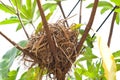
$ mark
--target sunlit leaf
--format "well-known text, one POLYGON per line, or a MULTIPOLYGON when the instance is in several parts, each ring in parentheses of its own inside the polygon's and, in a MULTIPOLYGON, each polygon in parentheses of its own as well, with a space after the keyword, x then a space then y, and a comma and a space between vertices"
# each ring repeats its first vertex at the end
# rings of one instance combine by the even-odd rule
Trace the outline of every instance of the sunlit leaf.
POLYGON ((19 68, 16 70, 9 71, 8 76, 8 78, 7 76, 5 80, 16 80, 17 75, 19 70, 19 68))
POLYGON ((117 71, 120 71, 120 64, 116 64, 117 68, 117 71))
POLYGON ((103 62, 103 67, 105 71, 105 76, 107 80, 116 80, 116 66, 114 58, 110 51, 110 50, 107 45, 108 44, 105 44, 102 40, 100 36, 98 39, 98 44, 100 52, 103 62))
POLYGON ((113 7, 109 8, 111 7, 103 7, 100 12, 102 13, 100 14, 102 14, 111 9, 113 7))
MULTIPOLYGON (((13 62, 17 55, 18 56, 19 55, 21 51, 17 49, 14 47, 13 48, 6 52, 4 56, 3 56, 1 61, 0 59, 0 77, 4 78, 3 79, 7 77, 8 72, 13 62)), ((18 43, 18 44, 23 47, 26 45, 27 41, 24 40, 18 43)))
MULTIPOLYGON (((114 6, 109 2, 105 1, 99 1, 98 6, 99 7, 110 7, 110 8, 114 6)), ((86 8, 90 8, 93 7, 93 3, 89 4, 86 8)))
POLYGON ((19 21, 17 17, 12 17, 8 19, 6 19, 0 22, 0 25, 11 24, 15 23, 19 23, 19 21))
POLYGON ((20 10, 22 7, 21 8, 22 4, 22 0, 10 0, 14 6, 18 8, 20 10))
POLYGON ((20 79, 18 80, 38 80, 36 78, 36 74, 39 74, 37 73, 36 73, 34 68, 29 69, 28 71, 23 74, 22 75, 20 79), (29 77, 28 78, 28 76, 29 76, 29 77))
POLYGON ((71 30, 76 30, 81 29, 79 28, 85 24, 72 24, 70 27, 71 30))
POLYGON ((21 10, 19 11, 27 18, 25 19, 29 19, 27 20, 31 19, 31 12, 30 14, 26 7, 27 6, 23 5, 21 10))
POLYGON ((120 50, 115 52, 113 54, 114 57, 120 57, 120 50))
POLYGON ((27 71, 26 72, 22 74, 21 78, 18 80, 41 80, 41 78, 40 77, 46 74, 47 71, 45 70, 40 69, 40 67, 34 67, 36 68, 32 68, 27 71), (42 72, 41 73, 41 71, 42 71, 42 72), (29 76, 29 77, 28 78, 28 76, 29 76))
POLYGON ((15 12, 14 8, 8 5, 6 5, 0 4, 0 10, 1 10, 7 13, 11 14, 15 14, 15 12))
POLYGON ((30 0, 26 0, 26 6, 29 12, 30 10, 31 12, 32 7, 31 9, 32 5, 32 1, 30 0))
POLYGON ((120 6, 120 0, 109 0, 111 1, 117 5, 118 6, 120 6))
POLYGON ((74 73, 75 77, 75 80, 82 80, 82 76, 75 71, 74 73))
POLYGON ((32 7, 32 17, 33 19, 35 14, 36 16, 35 12, 36 13, 35 11, 36 7, 36 0, 33 0, 35 1, 31 4, 33 4, 32 7))

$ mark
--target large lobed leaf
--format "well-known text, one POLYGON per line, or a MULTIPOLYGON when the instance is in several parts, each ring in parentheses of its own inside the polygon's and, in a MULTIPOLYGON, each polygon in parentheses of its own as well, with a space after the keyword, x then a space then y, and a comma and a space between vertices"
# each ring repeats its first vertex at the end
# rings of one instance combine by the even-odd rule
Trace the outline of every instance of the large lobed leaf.
MULTIPOLYGON (((4 79, 5 78, 6 78, 10 68, 12 64, 15 59, 15 58, 22 52, 14 47, 13 48, 6 52, 4 56, 3 56, 1 61, 0 62, 0 78, 4 79)), ((26 45, 27 41, 25 40, 22 41, 18 43, 18 44, 23 47, 26 45)))

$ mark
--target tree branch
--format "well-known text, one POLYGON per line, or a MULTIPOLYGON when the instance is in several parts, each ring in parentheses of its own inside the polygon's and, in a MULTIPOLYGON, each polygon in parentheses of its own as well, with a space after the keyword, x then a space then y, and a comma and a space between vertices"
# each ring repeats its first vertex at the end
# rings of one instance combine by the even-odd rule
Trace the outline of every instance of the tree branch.
POLYGON ((56 48, 51 36, 51 32, 50 32, 46 18, 44 14, 44 12, 42 8, 41 2, 38 0, 37 1, 37 2, 40 13, 42 20, 45 32, 46 32, 47 37, 49 46, 51 51, 54 57, 54 55, 55 55, 57 51, 56 52, 56 48))
POLYGON ((81 0, 78 0, 78 1, 72 9, 67 16, 67 18, 70 16, 73 11, 77 6, 80 1, 81 0))
POLYGON ((81 23, 82 15, 82 2, 84 1, 81 0, 80 5, 80 10, 79 19, 79 23, 81 23))
MULTIPOLYGON (((17 10, 16 8, 17 12, 16 14, 18 18, 23 29, 28 39, 29 39, 29 36, 25 28, 20 16, 17 4, 17 2, 16 2, 16 6, 17 10)), ((16 1, 16 0, 15 0, 15 1, 16 1)))
POLYGON ((86 38, 90 30, 93 23, 96 11, 99 0, 94 0, 94 4, 91 14, 90 18, 86 27, 83 35, 79 43, 78 42, 77 51, 79 53, 81 49, 86 38))
POLYGON ((114 24, 116 17, 117 13, 115 12, 114 12, 111 25, 109 36, 108 41, 107 45, 108 43, 108 47, 110 47, 110 45, 112 37, 113 32, 114 24))
POLYGON ((5 35, 0 31, 0 34, 7 40, 14 46, 18 49, 22 51, 24 51, 24 49, 16 43, 15 42, 11 40, 5 35))
MULTIPOLYGON (((65 20, 66 18, 66 17, 61 4, 61 1, 58 1, 57 3, 60 8, 61 11, 64 18, 65 20)), ((67 20, 65 21, 67 26, 68 28, 69 26, 67 20)))

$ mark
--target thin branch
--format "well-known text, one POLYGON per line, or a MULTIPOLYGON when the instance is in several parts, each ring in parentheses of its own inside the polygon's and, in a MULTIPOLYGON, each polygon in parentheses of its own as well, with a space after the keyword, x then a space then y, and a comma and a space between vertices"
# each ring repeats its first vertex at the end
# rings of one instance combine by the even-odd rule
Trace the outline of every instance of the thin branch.
POLYGON ((93 33, 92 39, 96 34, 101 28, 106 21, 112 13, 117 7, 118 6, 115 6, 108 15, 102 23, 98 28, 94 34, 93 33))
MULTIPOLYGON (((16 4, 17 11, 16 15, 17 15, 21 25, 28 39, 29 39, 29 36, 27 32, 21 19, 19 9, 18 11, 17 1, 16 4)), ((15 0, 15 1, 16 1, 17 0, 15 0)))
MULTIPOLYGON (((57 3, 61 11, 64 18, 65 19, 66 19, 66 17, 61 4, 61 1, 58 1, 57 3)), ((68 23, 69 22, 65 21, 67 26, 68 27, 69 27, 68 23)))
POLYGON ((24 51, 24 49, 16 43, 8 38, 7 36, 0 31, 0 34, 7 40, 14 46, 18 49, 22 51, 24 51))
POLYGON ((114 12, 111 25, 109 36, 108 41, 107 45, 108 43, 108 47, 110 47, 110 45, 112 37, 113 32, 114 24, 116 18, 117 12, 114 12))
POLYGON ((49 46, 51 51, 54 57, 56 53, 57 52, 56 49, 55 45, 52 39, 50 29, 49 31, 48 23, 44 14, 44 12, 40 1, 38 0, 37 1, 37 2, 40 13, 42 20, 45 32, 46 32, 47 37, 49 46))
POLYGON ((90 30, 93 23, 96 11, 99 0, 94 0, 94 4, 91 14, 90 18, 86 27, 83 35, 79 43, 78 42, 77 51, 79 53, 81 49, 86 38, 90 30))
POLYGON ((35 26, 32 21, 30 23, 32 26, 35 31, 35 26))
POLYGON ((82 15, 82 2, 84 1, 81 0, 80 5, 80 10, 79 19, 79 23, 81 23, 82 15))
POLYGON ((72 9, 67 16, 68 17, 69 17, 78 4, 80 1, 81 0, 78 0, 78 1, 72 9))

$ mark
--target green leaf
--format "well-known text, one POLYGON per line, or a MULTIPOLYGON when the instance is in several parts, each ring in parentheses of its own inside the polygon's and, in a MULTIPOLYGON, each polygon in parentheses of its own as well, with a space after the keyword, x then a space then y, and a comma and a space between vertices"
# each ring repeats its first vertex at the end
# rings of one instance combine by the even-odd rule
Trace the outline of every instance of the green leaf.
POLYGON ((87 59, 88 61, 92 59, 97 58, 97 56, 96 56, 92 53, 92 49, 89 47, 87 47, 85 53, 83 54, 87 59))
POLYGON ((114 5, 120 6, 120 0, 109 0, 114 3, 116 4, 114 5))
POLYGON ((31 20, 31 14, 27 9, 25 5, 22 5, 22 9, 20 10, 21 14, 25 16, 26 19, 31 20))
POLYGON ((6 19, 0 22, 0 25, 11 24, 15 23, 19 23, 19 21, 17 17, 12 17, 8 19, 6 19))
POLYGON ((116 64, 117 70, 118 71, 120 71, 120 64, 116 64))
MULTIPOLYGON (((8 72, 13 62, 17 55, 18 56, 19 55, 21 51, 17 49, 14 47, 13 48, 6 52, 4 56, 3 56, 1 61, 0 62, 0 77, 4 78, 3 79, 7 77, 8 72)), ((18 44, 23 47, 26 45, 27 41, 24 40, 18 43, 18 44)))
POLYGON ((18 8, 20 10, 22 7, 22 0, 10 0, 14 6, 18 8))
POLYGON ((32 7, 32 19, 34 15, 37 15, 35 14, 36 4, 36 0, 33 0, 35 1, 31 4, 33 4, 32 7))
POLYGON ((44 73, 45 75, 47 71, 46 70, 42 70, 38 67, 34 67, 36 68, 32 68, 27 71, 26 72, 22 74, 21 78, 18 80, 37 80, 42 79, 40 77, 44 75, 44 73), (39 72, 43 71, 42 72, 42 73, 39 72), (29 76, 29 77, 28 78, 28 76, 29 76))
POLYGON ((8 78, 7 76, 5 80, 16 80, 17 75, 19 70, 19 67, 17 70, 13 70, 8 73, 8 78))
POLYGON ((75 80, 82 80, 82 76, 76 72, 74 72, 75 78, 75 80))
POLYGON ((81 29, 79 28, 85 24, 74 24, 70 26, 71 31, 72 30, 76 30, 81 29))
MULTIPOLYGON (((42 30, 42 25, 43 27, 42 22, 40 22, 37 27, 36 31, 35 32, 36 34, 42 30)), ((52 13, 47 14, 46 19, 48 21, 52 15, 54 13, 50 12, 52 13)))
POLYGON ((111 9, 113 7, 109 8, 111 7, 103 7, 100 12, 102 13, 100 14, 102 14, 111 9))
MULTIPOLYGON (((93 48, 93 42, 96 38, 97 37, 92 38, 88 33, 86 40, 87 44, 90 48, 93 48)), ((84 32, 84 31, 85 30, 81 29, 79 31, 82 36, 84 32)))
MULTIPOLYGON (((99 1, 98 6, 99 7, 110 7, 110 8, 114 6, 109 2, 105 1, 99 1)), ((92 8, 93 7, 93 3, 89 4, 86 8, 92 8)))
MULTIPOLYGON (((55 10, 57 6, 57 4, 55 3, 47 3, 42 5, 44 12, 47 10, 50 10, 50 13, 53 13, 55 10)), ((37 14, 37 18, 36 16, 35 20, 39 18, 40 14, 38 9, 37 12, 36 11, 37 14)))
POLYGON ((116 22, 119 26, 120 20, 120 13, 117 13, 116 18, 116 22))
POLYGON ((55 8, 56 10, 57 4, 55 3, 47 3, 43 5, 44 12, 45 11, 48 9, 52 12, 54 12, 55 8))
POLYGON ((26 6, 29 12, 30 11, 31 11, 32 4, 31 0, 26 0, 26 6))
POLYGON ((27 12, 29 13, 29 17, 31 18, 31 21, 33 16, 32 11, 32 1, 30 0, 26 0, 26 6, 27 12))
POLYGON ((114 57, 120 57, 120 50, 115 52, 113 54, 114 57))
MULTIPOLYGON (((22 27, 21 23, 19 23, 16 29, 16 32, 21 29, 22 29, 22 27)), ((23 23, 25 27, 26 25, 28 24, 24 22, 25 23, 23 23)))
POLYGON ((15 14, 15 12, 14 8, 8 5, 6 5, 0 4, 0 10, 1 10, 7 13, 11 14, 15 14))

